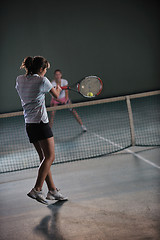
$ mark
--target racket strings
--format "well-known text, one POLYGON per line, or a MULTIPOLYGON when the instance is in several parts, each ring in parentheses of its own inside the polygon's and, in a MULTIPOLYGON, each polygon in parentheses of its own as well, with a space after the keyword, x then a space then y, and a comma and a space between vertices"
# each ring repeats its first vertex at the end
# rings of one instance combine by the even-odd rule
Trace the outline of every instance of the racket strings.
POLYGON ((87 77, 82 80, 80 84, 80 90, 81 94, 84 94, 82 95, 87 96, 88 93, 93 93, 93 96, 97 95, 97 94, 100 90, 102 87, 102 85, 98 77, 94 76, 89 76, 91 77, 87 77))

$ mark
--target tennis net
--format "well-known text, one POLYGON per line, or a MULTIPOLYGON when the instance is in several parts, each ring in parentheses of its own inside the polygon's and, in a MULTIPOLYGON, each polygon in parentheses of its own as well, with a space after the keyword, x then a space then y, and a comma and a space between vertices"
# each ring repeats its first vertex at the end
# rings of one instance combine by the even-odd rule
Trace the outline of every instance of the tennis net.
MULTIPOLYGON (((126 96, 91 101, 48 108, 48 113, 49 117, 53 110, 56 111, 53 127, 53 130, 55 142, 55 159, 54 164, 96 157, 116 152, 134 145, 139 146, 160 146, 160 90, 151 92, 126 96), (73 113, 75 109, 82 120, 83 124, 87 127, 87 132, 83 132, 80 126, 76 120, 73 113)), ((2 173, 30 168, 39 166, 39 161, 38 156, 32 144, 29 143, 25 130, 25 125, 22 111, 15 113, 0 114, 0 124, 1 128, 0 133, 0 173, 2 173)))

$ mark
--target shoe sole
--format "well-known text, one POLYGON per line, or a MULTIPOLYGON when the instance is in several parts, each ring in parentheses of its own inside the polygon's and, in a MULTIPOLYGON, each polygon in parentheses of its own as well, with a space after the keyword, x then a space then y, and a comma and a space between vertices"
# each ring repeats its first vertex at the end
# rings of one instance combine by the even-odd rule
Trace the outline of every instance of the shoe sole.
POLYGON ((27 196, 33 199, 38 201, 39 202, 43 204, 48 205, 48 202, 41 199, 42 198, 35 197, 28 193, 27 196))
POLYGON ((43 200, 40 198, 36 198, 37 201, 43 204, 48 205, 48 202, 43 200))
POLYGON ((55 200, 62 201, 68 201, 68 198, 65 198, 61 199, 57 199, 55 200))
POLYGON ((27 196, 33 199, 36 199, 36 197, 32 195, 29 193, 28 192, 27 196))
POLYGON ((52 198, 46 197, 47 200, 53 200, 64 201, 68 201, 68 198, 52 198))

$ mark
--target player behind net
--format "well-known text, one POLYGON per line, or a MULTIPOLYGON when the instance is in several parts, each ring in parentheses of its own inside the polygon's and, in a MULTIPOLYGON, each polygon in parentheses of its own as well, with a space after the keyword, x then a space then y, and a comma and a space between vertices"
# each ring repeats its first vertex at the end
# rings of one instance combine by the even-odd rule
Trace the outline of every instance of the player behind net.
MULTIPOLYGON (((60 93, 59 97, 55 99, 52 95, 50 106, 53 107, 59 105, 67 104, 71 104, 71 100, 69 99, 68 90, 62 90, 60 93)), ((64 87, 68 86, 68 81, 62 78, 62 71, 58 69, 54 71, 54 80, 51 82, 53 87, 56 88, 57 86, 64 87)), ((77 121, 80 125, 83 131, 86 132, 87 130, 87 128, 83 124, 81 119, 77 112, 74 108, 71 108, 69 109, 77 121)), ((49 124, 51 128, 53 125, 55 114, 55 112, 57 111, 53 110, 50 115, 50 117, 49 124)))

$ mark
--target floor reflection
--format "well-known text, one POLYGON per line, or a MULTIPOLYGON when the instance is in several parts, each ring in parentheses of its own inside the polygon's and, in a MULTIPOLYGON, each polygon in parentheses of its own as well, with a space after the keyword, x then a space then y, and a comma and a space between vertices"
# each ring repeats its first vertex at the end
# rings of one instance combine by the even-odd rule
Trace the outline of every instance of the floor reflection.
POLYGON ((48 206, 48 207, 51 211, 51 215, 49 216, 44 217, 39 224, 39 225, 36 226, 35 230, 36 234, 40 235, 41 237, 42 235, 46 238, 44 239, 55 240, 65 240, 65 236, 64 238, 63 236, 60 229, 59 222, 59 211, 62 206, 65 202, 66 201, 57 201, 57 202, 48 206))

